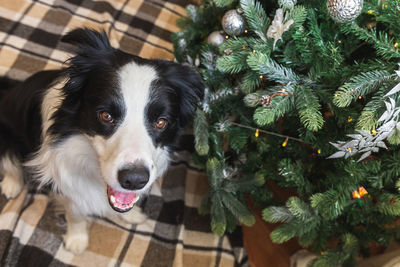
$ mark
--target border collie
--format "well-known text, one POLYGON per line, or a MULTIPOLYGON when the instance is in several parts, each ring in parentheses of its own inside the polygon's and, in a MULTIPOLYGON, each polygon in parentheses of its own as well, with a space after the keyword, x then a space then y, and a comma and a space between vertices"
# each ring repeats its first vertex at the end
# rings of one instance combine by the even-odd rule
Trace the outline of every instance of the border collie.
POLYGON ((104 31, 100 33, 90 29, 75 29, 63 37, 62 41, 75 46, 74 55, 68 61, 67 67, 61 70, 41 71, 14 87, 10 88, 1 88, 0 111, 0 175, 4 176, 0 185, 3 194, 10 199, 16 197, 23 188, 25 169, 38 181, 40 186, 51 185, 61 198, 66 210, 67 230, 64 239, 65 248, 75 253, 82 253, 88 245, 88 216, 107 216, 119 214, 128 222, 135 223, 142 221, 145 217, 135 205, 140 196, 148 191, 154 181, 168 169, 170 153, 176 148, 178 137, 186 123, 190 120, 198 103, 203 98, 204 86, 199 75, 189 67, 162 60, 149 60, 125 53, 112 47, 104 31))

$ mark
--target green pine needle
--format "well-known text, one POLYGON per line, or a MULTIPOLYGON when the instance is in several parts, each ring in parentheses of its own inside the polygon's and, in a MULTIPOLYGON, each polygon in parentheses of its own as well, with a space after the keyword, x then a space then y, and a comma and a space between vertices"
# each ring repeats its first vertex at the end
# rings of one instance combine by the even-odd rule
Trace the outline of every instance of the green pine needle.
POLYGON ((265 221, 273 223, 281 222, 285 222, 290 220, 293 218, 293 214, 291 213, 287 207, 281 207, 272 206, 265 208, 262 213, 262 216, 265 221))
POLYGON ((208 126, 207 119, 206 119, 204 111, 203 111, 199 108, 197 108, 195 116, 193 129, 194 127, 195 141, 195 148, 198 154, 201 155, 207 155, 209 150, 208 138, 209 136, 208 126))
POLYGON ((217 7, 224 7, 230 5, 235 1, 233 0, 213 0, 213 1, 217 7))
POLYGON ((384 193, 378 196, 378 201, 376 205, 377 210, 385 215, 400 216, 400 196, 398 195, 388 193, 384 193))
POLYGON ((336 218, 342 214, 348 198, 348 194, 344 195, 345 194, 340 195, 336 190, 331 189, 323 193, 317 193, 311 196, 310 201, 311 199, 311 206, 317 209, 320 215, 325 218, 331 220, 336 218))
POLYGON ((290 110, 291 104, 290 97, 288 96, 278 96, 273 98, 269 107, 268 108, 262 107, 258 107, 255 111, 253 118, 257 125, 262 126, 268 125, 273 123, 278 119, 288 112, 290 110))
POLYGON ((224 164, 214 157, 209 159, 206 164, 206 168, 207 174, 211 187, 216 189, 219 188, 224 178, 223 172, 224 166, 224 164))
POLYGON ((286 205, 291 213, 299 220, 304 221, 313 217, 313 212, 311 208, 308 204, 297 197, 291 197, 287 200, 286 205))
POLYGON ((223 203, 226 208, 243 224, 247 226, 251 226, 255 223, 255 219, 251 212, 246 206, 230 193, 223 191, 222 190, 220 194, 223 203))
POLYGON ((219 194, 215 193, 212 195, 211 216, 211 228, 213 233, 217 235, 221 236, 225 233, 227 222, 225 211, 221 200, 219 194))
POLYGON ((244 51, 238 51, 240 52, 236 52, 231 55, 229 55, 223 56, 217 59, 217 67, 220 71, 231 74, 233 74, 238 73, 248 68, 247 67, 246 60, 247 60, 248 52, 244 51))
POLYGON ((298 110, 301 123, 305 126, 305 128, 311 131, 317 131, 322 128, 324 121, 321 112, 318 110, 321 108, 319 102, 318 98, 313 92, 311 88, 307 86, 299 86, 296 88, 295 101, 297 110, 298 110))
POLYGON ((253 31, 259 36, 261 40, 266 41, 267 39, 265 34, 266 34, 269 25, 269 21, 267 16, 260 2, 252 0, 241 0, 240 3, 242 9, 243 9, 245 17, 246 17, 249 28, 253 31))
POLYGON ((336 106, 341 107, 346 107, 350 105, 352 101, 356 100, 359 96, 363 97, 370 93, 378 90, 384 83, 388 82, 393 83, 395 76, 390 74, 384 70, 375 70, 367 72, 363 72, 351 78, 350 81, 341 86, 337 92, 335 93, 333 101, 336 106))

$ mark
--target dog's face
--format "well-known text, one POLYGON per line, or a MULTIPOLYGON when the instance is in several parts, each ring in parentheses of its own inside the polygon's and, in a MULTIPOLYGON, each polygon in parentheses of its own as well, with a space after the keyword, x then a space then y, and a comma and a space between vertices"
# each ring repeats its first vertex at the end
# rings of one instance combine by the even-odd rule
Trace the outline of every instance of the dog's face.
MULTIPOLYGON (((79 131, 87 136, 96 152, 110 205, 116 211, 125 212, 131 209, 141 194, 149 189, 151 185, 168 167, 170 153, 176 145, 178 136, 186 123, 191 117, 198 101, 202 98, 204 87, 198 74, 188 67, 171 62, 159 60, 147 60, 113 49, 109 44, 105 35, 86 29, 78 29, 64 37, 64 41, 78 45, 77 55, 70 59, 69 80, 64 88, 65 98, 60 111, 54 115, 64 118, 67 114, 72 122, 70 131, 79 131)), ((51 129, 57 133, 57 120, 51 129)), ((58 127, 67 127, 59 122, 58 127)))

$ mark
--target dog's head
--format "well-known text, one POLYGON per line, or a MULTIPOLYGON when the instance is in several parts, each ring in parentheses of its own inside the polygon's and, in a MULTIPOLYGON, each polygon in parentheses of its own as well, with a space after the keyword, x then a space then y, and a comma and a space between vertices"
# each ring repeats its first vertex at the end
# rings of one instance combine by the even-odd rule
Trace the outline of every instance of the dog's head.
POLYGON ((75 55, 69 61, 67 72, 69 79, 64 88, 65 97, 51 130, 63 127, 56 132, 60 135, 78 131, 88 137, 97 154, 101 172, 107 188, 107 193, 111 207, 121 213, 131 209, 141 193, 147 191, 153 182, 166 170, 169 160, 169 154, 175 146, 180 132, 192 116, 196 106, 203 96, 204 86, 199 75, 189 67, 162 60, 149 60, 128 54, 111 47, 106 34, 87 29, 77 29, 63 37, 63 41, 76 46, 75 55))

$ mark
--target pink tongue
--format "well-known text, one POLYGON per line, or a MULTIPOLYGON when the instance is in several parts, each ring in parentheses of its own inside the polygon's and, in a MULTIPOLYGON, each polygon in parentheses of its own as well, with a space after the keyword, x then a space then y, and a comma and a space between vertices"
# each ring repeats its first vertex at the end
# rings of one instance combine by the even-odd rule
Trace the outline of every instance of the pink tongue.
POLYGON ((121 204, 128 204, 132 202, 135 198, 136 197, 136 193, 132 192, 129 193, 117 191, 109 187, 109 194, 114 196, 117 202, 121 204))

